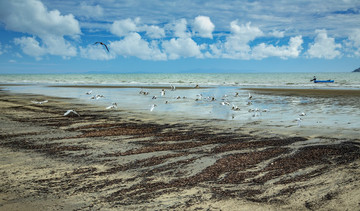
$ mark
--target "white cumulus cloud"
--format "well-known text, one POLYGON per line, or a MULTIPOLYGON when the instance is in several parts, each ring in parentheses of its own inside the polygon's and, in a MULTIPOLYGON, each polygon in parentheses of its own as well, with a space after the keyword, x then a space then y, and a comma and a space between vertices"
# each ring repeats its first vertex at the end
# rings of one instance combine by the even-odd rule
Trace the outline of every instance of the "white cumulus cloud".
POLYGON ((201 58, 203 57, 201 51, 200 52, 201 47, 195 41, 190 38, 172 38, 172 39, 168 41, 164 41, 162 44, 164 51, 168 56, 169 59, 177 59, 183 57, 185 58, 190 57, 194 57, 201 58))
POLYGON ((165 32, 164 28, 160 28, 159 26, 142 24, 140 18, 131 19, 127 18, 129 19, 118 20, 114 21, 110 28, 111 33, 120 37, 124 37, 130 34, 135 32, 137 33, 141 32, 145 32, 146 36, 147 36, 152 39, 157 39, 161 38, 165 36, 165 32))
POLYGON ((96 6, 90 5, 89 5, 85 2, 81 2, 80 7, 80 11, 79 13, 86 17, 99 17, 103 16, 104 10, 100 5, 94 5, 96 6))
POLYGON ((173 32, 173 36, 175 37, 182 38, 186 38, 191 36, 187 28, 187 23, 186 19, 180 19, 176 21, 170 26, 170 28, 173 32))
POLYGON ((146 25, 141 28, 146 32, 146 34, 147 36, 154 39, 158 39, 164 37, 165 37, 165 31, 164 29, 159 27, 160 26, 152 25, 146 25))
POLYGON ((212 32, 214 31, 215 27, 215 26, 211 21, 209 17, 205 16, 197 16, 194 21, 193 26, 193 32, 197 35, 201 37, 208 38, 213 38, 212 32))
POLYGON ((342 54, 341 53, 338 49, 342 48, 341 44, 336 43, 334 38, 328 37, 327 34, 326 30, 316 30, 317 35, 314 43, 309 45, 309 50, 308 48, 307 55, 311 58, 319 58, 332 59, 340 56, 342 54))
POLYGON ((141 19, 137 18, 133 20, 129 18, 127 19, 126 19, 114 21, 110 28, 110 32, 120 37, 126 36, 127 35, 133 32, 137 32, 138 31, 138 27, 137 24, 139 24, 140 20, 141 19))
POLYGON ((45 43, 47 53, 51 54, 52 55, 57 55, 65 57, 70 56, 76 56, 77 54, 77 49, 64 39, 64 37, 60 36, 47 36, 43 38, 43 42, 45 43))
POLYGON ((344 41, 344 43, 345 51, 349 53, 351 55, 349 56, 354 56, 359 57, 360 55, 360 28, 356 28, 358 29, 353 29, 353 30, 348 37, 348 39, 344 41))
POLYGON ((301 36, 295 36, 297 37, 292 37, 289 42, 289 45, 283 46, 266 45, 265 43, 262 43, 254 47, 253 48, 251 57, 255 59, 261 59, 269 57, 279 57, 283 59, 291 58, 295 58, 299 56, 301 52, 302 48, 301 44, 302 46, 303 41, 301 36))
POLYGON ((264 33, 257 27, 255 26, 251 26, 251 22, 247 22, 246 24, 238 25, 238 21, 237 20, 230 22, 230 29, 232 33, 232 36, 239 38, 242 42, 248 43, 248 42, 253 40, 258 37, 263 36, 264 33))
POLYGON ((354 46, 356 47, 360 47, 360 28, 356 29, 354 29, 352 33, 349 36, 349 40, 352 41, 354 46))
POLYGON ((81 32, 79 24, 72 14, 62 16, 58 10, 48 11, 41 1, 37 0, 14 0, 10 1, 0 1, 0 19, 5 25, 5 29, 25 33, 33 35, 33 37, 27 37, 17 38, 13 41, 21 46, 24 53, 38 58, 46 54, 57 55, 65 57, 76 55, 76 48, 63 38, 65 36, 69 36, 73 38, 77 38, 81 32), (42 46, 36 38, 39 37, 43 44, 42 46))
POLYGON ((111 51, 115 52, 118 55, 126 57, 133 57, 131 56, 137 57, 141 59, 148 60, 166 60, 166 55, 162 53, 158 47, 157 43, 155 41, 150 43, 142 39, 140 35, 138 33, 134 32, 129 34, 123 39, 118 41, 111 42, 110 45, 111 51))
POLYGON ((15 44, 16 44, 20 45, 24 53, 35 57, 36 57, 38 60, 42 58, 40 57, 46 54, 46 52, 45 48, 41 47, 38 41, 33 37, 22 37, 20 38, 15 38, 14 40, 15 44))
POLYGON ((42 37, 49 34, 61 36, 68 35, 77 35, 81 33, 78 21, 71 14, 67 15, 61 15, 59 11, 57 10, 48 11, 41 1, 37 0, 13 0, 11 1, 0 1, 0 5, 1 21, 5 23, 6 29, 19 32, 28 33, 42 37))
POLYGON ((284 36, 284 31, 280 31, 274 30, 268 34, 270 35, 270 36, 279 38, 283 38, 284 36))
POLYGON ((225 43, 218 43, 210 45, 210 48, 214 57, 219 57, 237 59, 250 59, 250 55, 251 51, 250 42, 254 40, 259 37, 263 36, 264 34, 259 28, 255 26, 251 26, 251 23, 249 22, 245 24, 239 25, 237 20, 230 22, 230 35, 226 39, 225 43))

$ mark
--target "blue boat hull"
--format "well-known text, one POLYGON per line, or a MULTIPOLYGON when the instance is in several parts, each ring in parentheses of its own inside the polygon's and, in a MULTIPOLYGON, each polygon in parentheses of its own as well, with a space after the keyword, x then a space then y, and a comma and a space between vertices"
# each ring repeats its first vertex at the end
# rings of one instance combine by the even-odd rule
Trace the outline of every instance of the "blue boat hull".
POLYGON ((332 83, 335 81, 333 80, 314 80, 314 83, 332 83))

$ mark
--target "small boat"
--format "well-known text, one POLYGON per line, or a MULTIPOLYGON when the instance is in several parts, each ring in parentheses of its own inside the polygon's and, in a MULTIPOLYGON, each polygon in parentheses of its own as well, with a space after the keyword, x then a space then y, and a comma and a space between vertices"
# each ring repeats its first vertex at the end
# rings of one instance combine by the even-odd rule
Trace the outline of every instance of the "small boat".
POLYGON ((335 81, 333 80, 314 80, 314 83, 332 83, 335 81))

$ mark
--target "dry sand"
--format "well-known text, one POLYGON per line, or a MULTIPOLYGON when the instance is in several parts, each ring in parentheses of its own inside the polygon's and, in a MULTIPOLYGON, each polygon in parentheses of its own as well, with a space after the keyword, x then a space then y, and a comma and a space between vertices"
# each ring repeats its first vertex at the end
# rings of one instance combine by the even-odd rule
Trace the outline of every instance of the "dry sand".
POLYGON ((109 111, 89 105, 82 104, 73 99, 64 99, 41 96, 16 94, 0 91, 0 176, 0 210, 360 210, 360 139, 324 137, 301 137, 293 135, 284 136, 248 128, 227 129, 214 126, 207 122, 166 120, 122 110, 109 111), (63 117, 64 112, 69 109, 75 109, 81 116, 63 117), (50 102, 43 104, 32 104, 32 100, 46 100, 50 102))

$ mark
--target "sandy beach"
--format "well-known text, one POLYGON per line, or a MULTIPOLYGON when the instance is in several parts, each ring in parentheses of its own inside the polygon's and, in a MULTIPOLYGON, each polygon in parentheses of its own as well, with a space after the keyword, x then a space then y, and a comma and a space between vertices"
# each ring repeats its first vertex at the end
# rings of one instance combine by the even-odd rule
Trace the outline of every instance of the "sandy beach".
MULTIPOLYGON (((305 133, 284 134, 269 132, 266 128, 252 127, 221 126, 221 121, 214 124, 208 120, 188 121, 129 111, 121 108, 110 112, 102 107, 83 103, 75 99, 26 94, 15 94, 0 89, 0 176, 0 210, 251 210, 360 210, 360 139, 354 137, 353 133, 347 136, 346 131, 339 137, 320 135, 311 132, 305 133), (68 109, 75 109, 81 116, 63 116, 68 109), (35 101, 49 100, 43 104, 31 103, 35 101)), ((286 94, 295 94, 288 90, 281 90, 286 94)), ((273 93, 277 90, 264 90, 273 93)))

